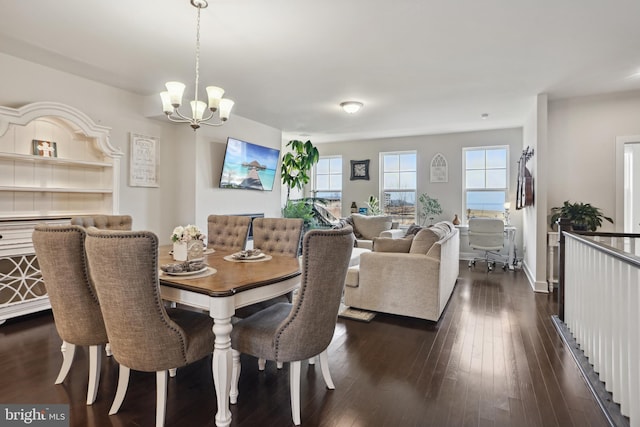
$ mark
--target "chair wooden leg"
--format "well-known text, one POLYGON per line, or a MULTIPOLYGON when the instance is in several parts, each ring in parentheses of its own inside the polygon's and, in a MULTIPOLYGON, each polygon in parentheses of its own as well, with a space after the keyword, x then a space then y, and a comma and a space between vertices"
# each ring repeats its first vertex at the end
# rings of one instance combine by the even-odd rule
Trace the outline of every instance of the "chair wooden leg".
POLYGON ((169 370, 169 376, 172 378, 176 376, 177 372, 177 368, 172 368, 170 369, 169 370))
POLYGON ((283 362, 276 362, 277 369, 282 369, 283 367, 283 362))
POLYGON ((156 409, 156 427, 164 427, 164 424, 166 411, 167 389, 168 371, 156 371, 156 392, 157 396, 156 409))
POLYGON ((290 385, 291 403, 292 415, 293 421, 295 425, 300 425, 301 421, 300 412, 300 381, 301 361, 294 361, 290 363, 290 385))
POLYGON ((311 365, 315 365, 316 361, 316 357, 315 356, 313 357, 308 359, 308 364, 311 365))
POLYGON ((123 402, 128 386, 129 381, 130 369, 123 365, 119 365, 119 375, 117 389, 115 397, 111 407, 109 411, 109 415, 116 414, 119 410, 123 402))
POLYGON ((230 390, 229 398, 231 404, 237 404, 239 378, 241 370, 240 358, 240 354, 237 350, 232 350, 232 361, 233 359, 232 368, 230 390))
POLYGON ((332 380, 330 373, 328 362, 328 354, 326 348, 319 356, 320 364, 323 377, 325 382, 328 389, 335 389, 335 386, 332 380))
POLYGON ((97 394, 100 378, 102 349, 102 345, 89 346, 89 378, 86 405, 92 405, 95 401, 97 394))
POLYGON ((112 355, 112 353, 110 343, 106 343, 105 348, 105 354, 109 357, 113 356, 112 355))
POLYGON ((266 360, 262 358, 259 358, 258 361, 258 365, 259 371, 264 371, 265 369, 266 364, 266 360))
POLYGON ((63 382, 70 370, 73 361, 76 345, 68 343, 63 341, 61 346, 61 350, 63 358, 63 362, 58 376, 55 381, 55 384, 59 384, 63 382))

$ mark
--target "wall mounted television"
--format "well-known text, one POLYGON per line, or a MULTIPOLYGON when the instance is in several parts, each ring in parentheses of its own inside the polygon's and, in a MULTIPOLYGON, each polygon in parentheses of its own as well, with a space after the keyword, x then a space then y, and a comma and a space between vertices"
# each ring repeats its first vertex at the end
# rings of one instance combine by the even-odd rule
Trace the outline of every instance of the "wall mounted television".
POLYGON ((279 157, 280 150, 262 146, 229 137, 227 142, 220 182, 220 188, 244 189, 254 190, 271 191, 273 188, 279 157))

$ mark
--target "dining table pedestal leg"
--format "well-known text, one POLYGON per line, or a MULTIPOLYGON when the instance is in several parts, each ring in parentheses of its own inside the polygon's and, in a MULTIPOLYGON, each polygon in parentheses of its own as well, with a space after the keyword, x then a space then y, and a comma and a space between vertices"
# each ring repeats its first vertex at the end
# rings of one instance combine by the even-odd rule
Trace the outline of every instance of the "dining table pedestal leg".
POLYGON ((232 329, 231 318, 214 318, 214 323, 213 330, 215 337, 215 345, 213 353, 212 370, 217 402, 218 411, 215 417, 216 427, 228 427, 231 423, 231 414, 229 406, 229 396, 231 380, 232 364, 232 354, 230 333, 232 329))

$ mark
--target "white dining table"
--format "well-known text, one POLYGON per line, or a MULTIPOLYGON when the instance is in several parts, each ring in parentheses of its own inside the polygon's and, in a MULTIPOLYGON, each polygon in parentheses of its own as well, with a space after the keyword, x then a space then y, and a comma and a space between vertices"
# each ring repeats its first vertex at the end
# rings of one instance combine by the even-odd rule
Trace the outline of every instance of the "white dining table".
MULTIPOLYGON (((273 255, 266 260, 249 260, 249 262, 232 262, 224 259, 230 252, 217 251, 213 254, 205 255, 205 261, 209 267, 208 271, 192 276, 175 276, 160 274, 160 289, 162 298, 168 301, 182 304, 207 311, 214 320, 213 332, 215 337, 212 366, 213 377, 218 409, 215 418, 216 426, 221 427, 229 426, 231 422, 231 414, 229 406, 229 399, 232 362, 231 334, 232 328, 231 319, 238 308, 288 293, 299 287, 301 276, 300 265, 297 258, 273 255)), ((160 265, 174 262, 170 254, 171 246, 160 246, 158 259, 160 265)))

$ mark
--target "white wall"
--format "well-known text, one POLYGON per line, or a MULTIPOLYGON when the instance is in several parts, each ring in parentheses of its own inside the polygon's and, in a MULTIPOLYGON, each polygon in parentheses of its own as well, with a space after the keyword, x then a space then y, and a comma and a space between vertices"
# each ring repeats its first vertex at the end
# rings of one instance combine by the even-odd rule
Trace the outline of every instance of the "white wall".
MULTIPOLYGON (((575 202, 587 202, 601 209, 606 216, 616 218, 616 137, 626 135, 640 135, 640 91, 557 100, 549 101, 548 207, 561 206, 566 199, 575 202)), ((623 231, 623 221, 618 221, 613 225, 605 221, 600 231, 623 231)))
POLYGON ((228 135, 260 144, 280 148, 281 131, 232 115, 228 124, 220 128, 202 128, 195 133, 188 126, 169 123, 166 119, 150 119, 144 115, 145 97, 0 53, 0 67, 3 77, 0 81, 0 105, 16 108, 36 101, 52 101, 67 104, 85 113, 97 123, 111 128, 110 143, 125 153, 121 163, 120 213, 132 215, 134 228, 150 230, 158 234, 161 243, 168 243, 170 232, 177 225, 192 221, 205 226, 208 213, 244 213, 258 204, 267 215, 279 215, 280 189, 258 195, 254 192, 234 190, 225 193, 217 187, 216 174, 221 166, 224 147, 220 148, 228 135), (160 138, 160 167, 159 188, 128 187, 129 139, 131 133, 135 133, 160 138))
POLYGON ((206 221, 209 214, 239 214, 262 213, 267 217, 281 217, 281 192, 279 163, 277 169, 273 191, 262 191, 220 188, 219 181, 222 169, 227 137, 229 136, 252 143, 277 149, 281 149, 281 131, 241 117, 233 116, 223 127, 210 127, 202 128, 197 131, 196 166, 197 173, 195 185, 196 191, 195 210, 197 217, 197 223, 202 229, 206 229, 206 221))
POLYGON ((545 224, 546 219, 545 215, 547 203, 547 187, 549 181, 547 171, 548 144, 547 137, 547 96, 543 94, 532 99, 531 110, 525 121, 523 140, 523 150, 527 148, 533 149, 534 154, 526 165, 534 179, 534 205, 525 207, 521 210, 523 218, 522 227, 523 255, 523 269, 533 289, 539 292, 548 292, 548 286, 546 280, 546 256, 547 246, 546 242, 547 228, 545 224))
POLYGON ((344 143, 321 143, 317 145, 321 156, 342 155, 343 163, 343 197, 342 216, 349 216, 351 202, 355 200, 359 207, 365 206, 369 195, 378 195, 379 181, 379 152, 417 150, 418 174, 418 195, 425 192, 438 199, 443 209, 443 214, 436 220, 452 220, 456 213, 464 223, 466 219, 462 211, 463 200, 462 189, 462 147, 470 147, 496 145, 509 145, 510 188, 509 196, 512 206, 511 223, 518 228, 517 239, 518 252, 522 248, 521 226, 522 216, 520 211, 515 211, 515 196, 517 172, 517 161, 522 152, 523 138, 521 128, 408 137, 365 140, 344 143), (442 153, 448 162, 449 174, 447 183, 430 183, 430 162, 437 153, 442 153), (370 181, 360 180, 350 181, 350 160, 370 160, 370 181))

